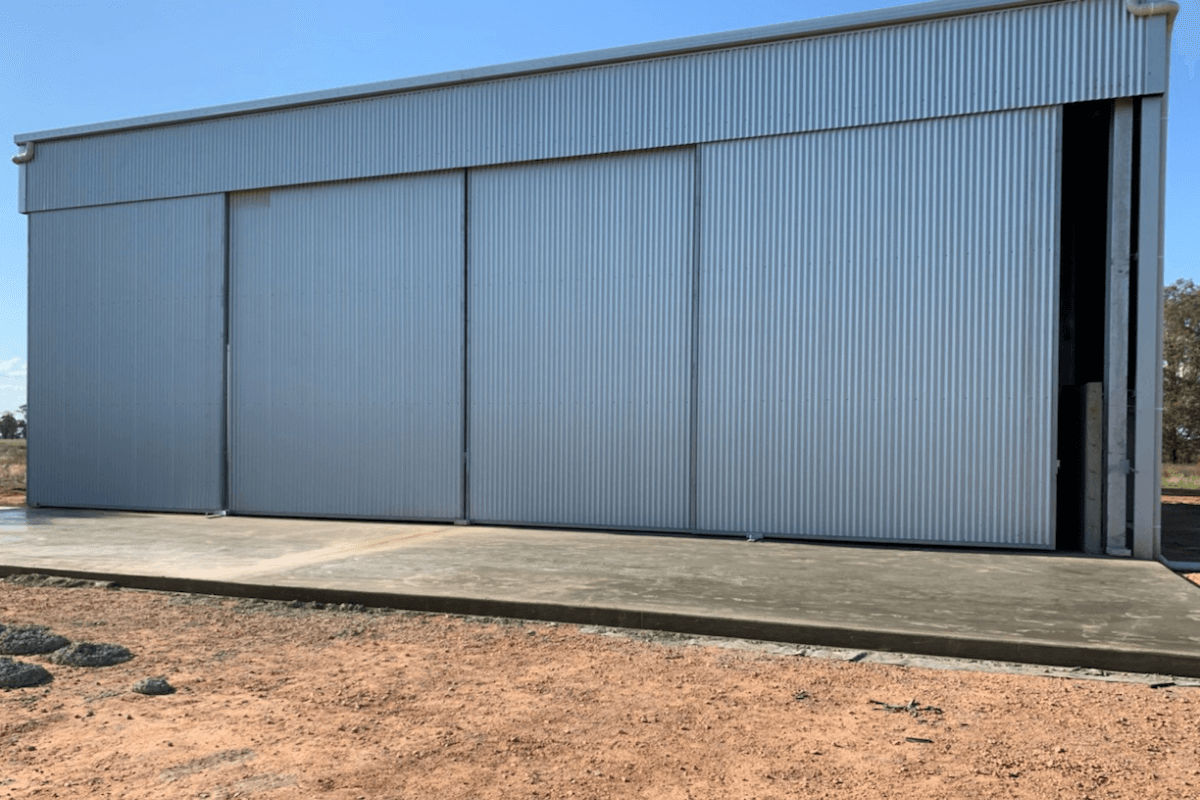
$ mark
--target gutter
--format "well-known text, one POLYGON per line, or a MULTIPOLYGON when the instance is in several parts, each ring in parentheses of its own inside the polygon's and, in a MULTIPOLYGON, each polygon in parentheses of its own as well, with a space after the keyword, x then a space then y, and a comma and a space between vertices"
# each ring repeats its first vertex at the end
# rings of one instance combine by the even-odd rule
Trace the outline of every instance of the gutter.
POLYGON ((24 149, 20 152, 12 157, 13 164, 24 164, 33 160, 35 152, 35 143, 31 141, 23 143, 24 149))
POLYGON ((1179 3, 1174 0, 1160 0, 1156 2, 1144 3, 1139 3, 1134 0, 1127 0, 1126 5, 1127 12, 1135 16, 1143 16, 1166 15, 1168 19, 1168 25, 1172 24, 1180 9, 1179 3))

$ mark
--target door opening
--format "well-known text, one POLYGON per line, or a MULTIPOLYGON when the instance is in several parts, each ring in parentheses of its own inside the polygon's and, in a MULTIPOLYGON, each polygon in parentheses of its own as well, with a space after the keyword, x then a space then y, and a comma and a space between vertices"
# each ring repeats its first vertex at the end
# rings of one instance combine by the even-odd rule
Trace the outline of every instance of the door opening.
POLYGON ((1091 527, 1099 537, 1101 488, 1104 475, 1101 453, 1102 443, 1106 262, 1110 122, 1112 114, 1111 100, 1063 105, 1061 210, 1058 447, 1056 549, 1080 551, 1091 527))

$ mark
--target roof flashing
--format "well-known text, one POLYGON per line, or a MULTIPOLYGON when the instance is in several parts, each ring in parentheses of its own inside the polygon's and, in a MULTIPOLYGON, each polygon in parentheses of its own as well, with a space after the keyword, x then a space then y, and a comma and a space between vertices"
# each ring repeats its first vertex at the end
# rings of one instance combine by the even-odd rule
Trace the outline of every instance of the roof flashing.
POLYGON ((566 70, 577 69, 813 36, 1012 8, 1083 0, 934 0, 926 2, 667 40, 425 75, 166 113, 18 134, 12 140, 19 145, 36 142, 195 122, 314 105, 365 99, 377 96, 566 70))

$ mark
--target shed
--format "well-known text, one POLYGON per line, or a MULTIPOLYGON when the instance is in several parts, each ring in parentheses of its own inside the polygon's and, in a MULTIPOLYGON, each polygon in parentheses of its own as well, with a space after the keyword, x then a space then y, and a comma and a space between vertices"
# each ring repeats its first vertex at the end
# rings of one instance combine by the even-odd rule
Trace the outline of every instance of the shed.
POLYGON ((15 136, 29 244, 29 503, 37 506, 504 524, 852 541, 1073 550, 1151 558, 1158 554, 1163 186, 1169 39, 1175 4, 1096 0, 944 0, 889 9, 15 136))

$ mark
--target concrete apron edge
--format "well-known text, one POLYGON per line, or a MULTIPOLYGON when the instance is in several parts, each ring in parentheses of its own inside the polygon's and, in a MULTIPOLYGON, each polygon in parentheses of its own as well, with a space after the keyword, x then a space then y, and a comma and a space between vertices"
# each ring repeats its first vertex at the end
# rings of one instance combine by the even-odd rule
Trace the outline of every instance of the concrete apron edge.
POLYGON ((535 621, 663 631, 693 635, 746 639, 837 648, 879 651, 985 661, 1005 661, 1037 665, 1200 678, 1200 652, 1158 651, 1036 641, 1016 641, 994 637, 915 633, 883 629, 728 617, 577 604, 383 592, 249 583, 186 578, 0 565, 0 578, 33 573, 50 576, 115 583, 125 588, 271 600, 349 604, 430 613, 502 617, 535 621))

